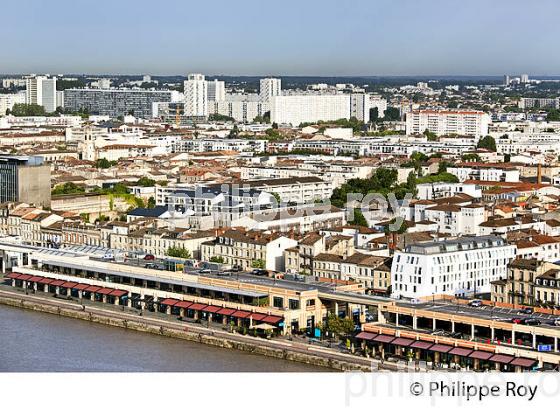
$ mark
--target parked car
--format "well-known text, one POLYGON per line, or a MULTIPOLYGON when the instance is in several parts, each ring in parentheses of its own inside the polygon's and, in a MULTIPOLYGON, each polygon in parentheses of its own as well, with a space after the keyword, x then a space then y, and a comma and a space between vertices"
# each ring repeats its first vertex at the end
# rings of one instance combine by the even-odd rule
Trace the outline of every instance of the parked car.
POLYGON ((521 323, 525 325, 537 326, 541 324, 541 321, 537 319, 533 318, 525 318, 521 320, 521 323))
POLYGON ((219 271, 217 272, 217 276, 231 276, 233 271, 234 270, 226 270, 224 271, 219 271))
POLYGON ((268 276, 268 271, 264 269, 255 269, 250 273, 257 276, 268 276))
POLYGON ((240 267, 242 266, 237 265, 233 265, 231 269, 231 272, 241 272, 244 270, 240 267))
POLYGON ((469 301, 468 305, 472 307, 481 307, 483 305, 482 300, 478 299, 474 299, 474 300, 469 301))
POLYGON ((517 324, 521 324, 523 319, 518 317, 515 317, 511 319, 511 322, 517 324))
POLYGON ((211 273, 211 270, 209 269, 200 269, 198 272, 198 273, 203 274, 207 274, 211 273))
POLYGON ((522 307, 518 312, 518 313, 525 314, 532 314, 534 313, 534 309, 531 307, 522 307))
POLYGON ((152 261, 155 260, 155 256, 150 254, 148 254, 144 256, 144 260, 148 260, 152 261))
POLYGON ((554 319, 548 322, 548 323, 553 326, 560 326, 560 319, 554 319))

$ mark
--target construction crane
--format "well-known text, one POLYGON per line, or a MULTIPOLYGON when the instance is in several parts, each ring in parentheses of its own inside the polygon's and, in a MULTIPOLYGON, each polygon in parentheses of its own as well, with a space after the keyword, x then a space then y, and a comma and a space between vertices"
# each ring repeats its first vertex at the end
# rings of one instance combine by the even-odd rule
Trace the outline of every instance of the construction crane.
POLYGON ((176 104, 175 122, 177 127, 180 127, 181 121, 180 109, 179 104, 176 104))

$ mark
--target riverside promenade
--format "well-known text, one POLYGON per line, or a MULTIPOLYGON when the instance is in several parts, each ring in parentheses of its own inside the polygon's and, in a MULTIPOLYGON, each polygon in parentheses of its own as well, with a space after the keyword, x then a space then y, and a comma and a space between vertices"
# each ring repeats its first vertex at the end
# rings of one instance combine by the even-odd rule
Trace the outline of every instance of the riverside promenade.
POLYGON ((141 316, 136 310, 123 307, 102 305, 94 302, 82 304, 76 300, 61 298, 55 298, 48 294, 40 292, 33 294, 0 286, 0 304, 18 307, 113 326, 201 343, 221 348, 234 349, 260 355, 323 367, 338 371, 413 371, 415 370, 401 364, 385 362, 337 350, 323 346, 314 345, 298 338, 292 340, 278 339, 267 339, 235 333, 197 323, 180 321, 163 314, 144 312, 141 316))

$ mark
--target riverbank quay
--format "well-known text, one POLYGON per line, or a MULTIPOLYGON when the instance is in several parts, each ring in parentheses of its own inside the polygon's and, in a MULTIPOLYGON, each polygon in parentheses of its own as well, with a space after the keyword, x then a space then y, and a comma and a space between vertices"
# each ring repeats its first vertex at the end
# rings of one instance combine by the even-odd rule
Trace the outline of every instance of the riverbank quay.
POLYGON ((411 371, 408 367, 393 363, 382 363, 376 360, 339 352, 328 348, 301 343, 296 341, 270 340, 205 327, 200 324, 169 320, 155 316, 143 314, 141 317, 137 312, 94 306, 90 304, 81 304, 76 301, 53 297, 46 294, 26 294, 20 291, 8 290, 4 286, 0 290, 0 304, 58 315, 126 329, 166 336, 228 349, 234 349, 250 353, 327 368, 337 371, 411 371))

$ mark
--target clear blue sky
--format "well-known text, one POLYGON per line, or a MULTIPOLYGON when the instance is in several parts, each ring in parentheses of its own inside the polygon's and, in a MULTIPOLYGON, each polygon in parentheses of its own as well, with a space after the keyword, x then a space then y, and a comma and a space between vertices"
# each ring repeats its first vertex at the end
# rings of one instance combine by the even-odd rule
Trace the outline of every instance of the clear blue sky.
POLYGON ((147 1, 143 0, 7 0, 0 3, 0 73, 30 72, 75 73, 185 74, 189 72, 203 72, 207 74, 256 75, 456 75, 500 75, 504 73, 560 74, 560 54, 558 44, 560 37, 560 0, 214 0, 210 1, 172 0, 147 1))

